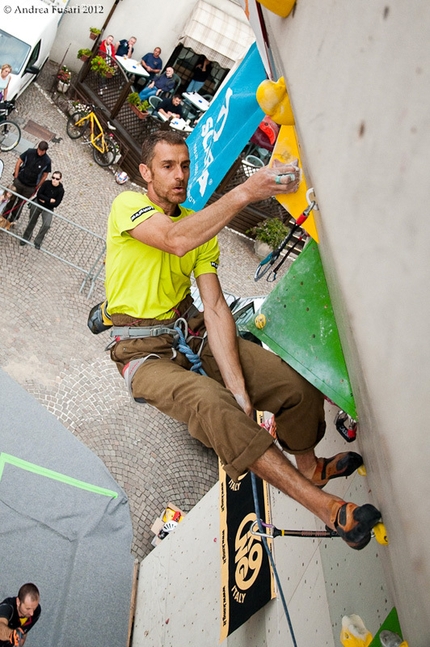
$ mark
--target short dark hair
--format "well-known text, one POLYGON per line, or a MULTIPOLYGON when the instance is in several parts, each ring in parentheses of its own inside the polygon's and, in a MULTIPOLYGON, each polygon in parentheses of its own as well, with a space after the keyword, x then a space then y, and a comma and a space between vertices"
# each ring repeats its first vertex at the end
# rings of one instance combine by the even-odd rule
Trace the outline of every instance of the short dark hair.
POLYGON ((142 146, 141 162, 149 167, 154 156, 155 146, 159 143, 164 142, 173 146, 181 145, 182 146, 188 146, 180 133, 173 131, 165 131, 159 130, 152 136, 145 139, 142 146))
POLYGON ((32 583, 26 583, 20 587, 19 591, 17 596, 22 603, 25 599, 28 595, 33 601, 39 600, 40 596, 40 593, 36 585, 32 583))
POLYGON ((49 146, 47 142, 43 140, 39 142, 38 147, 39 150, 44 151, 48 150, 49 146))
POLYGON ((59 171, 55 171, 52 173, 52 177, 54 175, 59 175, 61 180, 62 178, 62 173, 59 171))

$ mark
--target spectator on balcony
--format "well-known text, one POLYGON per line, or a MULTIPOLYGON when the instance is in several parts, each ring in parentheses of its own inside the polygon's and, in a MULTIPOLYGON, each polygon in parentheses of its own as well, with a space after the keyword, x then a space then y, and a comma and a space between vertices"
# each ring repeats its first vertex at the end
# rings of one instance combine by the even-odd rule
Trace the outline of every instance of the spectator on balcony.
POLYGON ((187 92, 198 92, 202 88, 210 74, 212 67, 211 62, 204 56, 200 56, 200 57, 194 69, 192 79, 189 84, 187 88, 187 92))
POLYGON ((173 77, 174 71, 173 67, 168 67, 163 74, 162 74, 153 81, 139 93, 140 99, 143 101, 147 100, 150 96, 157 95, 164 93, 171 93, 175 86, 175 81, 173 77))
POLYGON ((181 95, 174 95, 172 98, 168 97, 163 100, 158 107, 157 112, 167 119, 174 118, 182 118, 182 114, 181 95))
POLYGON ((161 47, 156 47, 152 53, 150 52, 144 55, 141 60, 141 64, 144 68, 149 74, 149 79, 153 80, 155 76, 161 72, 162 68, 162 60, 160 57, 161 51, 161 47))
POLYGON ((121 40, 116 44, 115 49, 115 56, 123 56, 127 58, 131 58, 134 51, 134 46, 137 40, 137 38, 133 36, 128 39, 129 40, 125 39, 121 40))
POLYGON ((106 39, 101 42, 99 50, 99 54, 105 58, 107 63, 111 66, 115 59, 115 55, 114 36, 109 34, 106 39))

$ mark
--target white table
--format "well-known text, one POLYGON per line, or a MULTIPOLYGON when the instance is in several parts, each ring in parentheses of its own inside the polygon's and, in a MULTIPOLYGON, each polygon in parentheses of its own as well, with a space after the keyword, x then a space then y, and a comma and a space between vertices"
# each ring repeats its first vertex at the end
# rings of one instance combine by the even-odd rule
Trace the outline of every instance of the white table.
POLYGON ((129 58, 121 56, 116 56, 115 60, 125 72, 128 76, 133 74, 137 76, 145 77, 149 77, 149 74, 140 63, 140 62, 134 59, 129 58))
POLYGON ((206 112, 211 104, 197 92, 193 92, 191 93, 183 93, 182 96, 186 102, 190 103, 193 107, 197 108, 200 112, 206 112))
MULTIPOLYGON (((170 120, 169 126, 173 129, 189 133, 194 129, 183 119, 181 118, 174 118, 170 120)), ((166 116, 159 112, 157 112, 157 117, 159 117, 161 121, 165 122, 169 121, 170 118, 166 116)))
POLYGON ((171 120, 169 125, 172 129, 188 133, 192 132, 193 129, 191 127, 184 119, 180 118, 175 118, 171 120))

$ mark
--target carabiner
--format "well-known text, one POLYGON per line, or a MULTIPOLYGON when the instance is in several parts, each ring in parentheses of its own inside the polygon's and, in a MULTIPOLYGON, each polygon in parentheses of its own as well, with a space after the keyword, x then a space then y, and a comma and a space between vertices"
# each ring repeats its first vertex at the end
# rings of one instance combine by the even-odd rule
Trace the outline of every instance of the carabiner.
POLYGON ((306 192, 306 199, 308 203, 309 207, 312 203, 312 206, 311 210, 314 209, 318 211, 319 209, 318 205, 315 199, 315 193, 313 187, 310 187, 306 192), (312 198, 310 197, 313 196, 312 198))

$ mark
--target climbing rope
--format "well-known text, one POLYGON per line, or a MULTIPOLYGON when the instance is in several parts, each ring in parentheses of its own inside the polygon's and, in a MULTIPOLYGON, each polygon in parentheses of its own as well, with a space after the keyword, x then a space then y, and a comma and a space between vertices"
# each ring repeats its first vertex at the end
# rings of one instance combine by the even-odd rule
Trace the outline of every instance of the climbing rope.
POLYGON ((268 545, 267 539, 264 535, 261 519, 258 498, 256 476, 252 471, 251 474, 251 480, 255 511, 257 519, 258 527, 260 532, 261 540, 267 553, 270 564, 274 574, 275 579, 281 600, 286 617, 294 647, 297 647, 297 644, 290 616, 285 598, 279 576, 272 554, 268 545))
POLYGON ((202 362, 199 355, 193 352, 189 346, 186 339, 186 334, 188 334, 188 326, 187 321, 183 318, 179 318, 175 323, 174 329, 178 335, 178 342, 175 348, 185 355, 191 364, 191 371, 200 373, 202 375, 207 376, 202 366, 202 362))
MULTIPOLYGON (((255 512, 262 542, 266 551, 275 579, 288 624, 294 647, 297 647, 297 644, 290 616, 280 580, 272 554, 269 548, 262 524, 260 513, 255 473, 251 473, 251 478, 255 512)), ((185 334, 188 334, 188 325, 185 319, 181 318, 176 321, 174 328, 178 335, 178 340, 176 348, 187 357, 191 364, 191 371, 197 372, 203 375, 206 375, 199 355, 193 352, 187 343, 185 334)))

